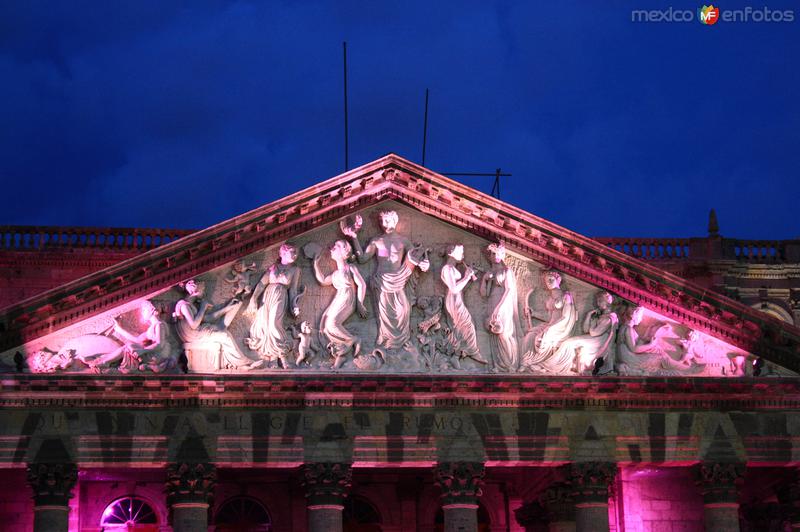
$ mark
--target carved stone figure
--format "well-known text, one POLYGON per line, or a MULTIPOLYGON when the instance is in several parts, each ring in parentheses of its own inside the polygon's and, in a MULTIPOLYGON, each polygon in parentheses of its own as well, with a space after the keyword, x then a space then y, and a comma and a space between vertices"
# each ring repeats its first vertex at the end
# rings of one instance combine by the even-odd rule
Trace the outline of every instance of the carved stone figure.
MULTIPOLYGON (((596 294, 595 298, 596 308, 588 312, 582 325, 584 335, 569 338, 563 342, 553 355, 534 366, 534 370, 554 374, 566 374, 572 372, 580 375, 592 370, 597 359, 604 358, 613 350, 614 338, 619 322, 618 315, 610 310, 614 299, 607 291, 601 291, 596 294)), ((609 361, 604 360, 604 369, 609 361)), ((613 360, 609 367, 613 369, 613 360)), ((607 372, 601 369, 600 374, 607 372)))
POLYGON ((412 350, 410 324, 411 304, 406 293, 407 283, 412 275, 414 268, 418 267, 423 272, 428 270, 430 263, 419 246, 413 246, 408 239, 396 233, 396 227, 399 219, 396 212, 390 210, 379 213, 381 226, 384 234, 371 239, 363 250, 356 234, 361 225, 361 217, 357 216, 354 226, 341 225, 342 232, 351 239, 358 262, 365 263, 375 256, 377 265, 370 284, 374 292, 378 321, 378 331, 376 345, 391 350, 401 349, 412 350))
POLYGON ((366 285, 357 267, 347 263, 353 250, 349 243, 343 240, 337 240, 330 249, 330 254, 336 265, 336 270, 329 275, 324 275, 320 265, 322 254, 316 255, 313 262, 314 271, 318 282, 324 286, 333 286, 336 290, 336 294, 322 316, 320 324, 320 331, 326 342, 326 346, 329 352, 334 359, 333 368, 340 368, 345 361, 347 353, 352 349, 355 358, 361 351, 361 340, 349 332, 344 326, 344 322, 357 310, 362 319, 367 317, 367 313, 364 303, 366 292, 366 285))
POLYGON ((383 352, 380 348, 377 348, 369 353, 362 352, 354 357, 353 362, 358 369, 368 371, 374 371, 385 365, 385 356, 383 352))
POLYGON ((481 280, 480 291, 481 295, 488 298, 488 315, 485 321, 486 329, 491 333, 490 344, 492 359, 492 371, 517 371, 519 364, 517 334, 519 321, 517 284, 515 272, 505 264, 506 250, 503 244, 490 244, 487 248, 492 264, 490 270, 485 272, 481 280))
MULTIPOLYGON (((523 357, 522 364, 524 368, 531 368, 548 360, 556 351, 563 341, 570 336, 577 317, 572 294, 561 289, 561 275, 552 269, 543 274, 544 285, 548 291, 548 295, 545 305, 547 316, 541 319, 544 323, 535 327, 530 328, 523 341, 523 357)), ((534 312, 528 307, 526 302, 525 314, 529 321, 534 312)))
POLYGON ((300 286, 300 269, 294 264, 297 257, 297 248, 289 244, 283 244, 279 249, 280 260, 271 265, 262 276, 253 293, 248 306, 249 311, 256 310, 256 314, 250 329, 250 336, 246 341, 249 348, 258 353, 264 361, 280 361, 284 368, 289 367, 288 357, 293 347, 293 342, 286 329, 285 318, 288 310, 293 317, 298 317, 300 313, 298 304, 303 292, 300 286))
POLYGON ((293 327, 293 334, 295 338, 299 340, 298 349, 298 356, 295 362, 295 365, 300 366, 301 363, 310 361, 310 357, 318 352, 319 348, 318 342, 315 340, 315 336, 312 328, 308 321, 303 321, 300 325, 299 330, 293 327))
POLYGON ((417 299, 416 306, 423 311, 424 317, 417 325, 418 332, 417 339, 421 347, 421 354, 425 363, 431 371, 445 369, 449 366, 455 369, 460 369, 460 357, 456 356, 456 346, 460 343, 450 329, 443 325, 442 309, 444 304, 440 296, 424 296, 417 299))
POLYGON ((234 298, 242 298, 245 296, 250 295, 252 291, 251 278, 255 269, 255 263, 247 264, 243 262, 235 262, 231 269, 231 276, 225 278, 225 281, 234 285, 234 298))
POLYGON ((679 362, 689 367, 693 363, 703 363, 705 347, 703 339, 699 333, 695 330, 690 330, 685 339, 681 340, 681 345, 685 351, 679 362))
POLYGON ((462 292, 469 282, 477 280, 477 275, 472 267, 466 266, 463 275, 456 266, 464 260, 464 247, 460 244, 450 244, 446 250, 447 259, 441 270, 441 279, 448 289, 444 302, 448 317, 451 331, 455 338, 455 349, 459 352, 460 358, 468 357, 482 364, 488 363, 481 355, 477 343, 477 337, 471 314, 463 302, 462 292))
POLYGON ((114 318, 113 334, 125 343, 122 346, 110 352, 103 354, 76 353, 75 358, 79 360, 95 371, 99 371, 116 363, 120 372, 127 373, 137 370, 143 371, 148 369, 157 373, 176 365, 176 361, 173 355, 167 325, 159 318, 158 311, 150 301, 144 301, 141 306, 141 318, 148 324, 148 328, 141 334, 136 335, 126 331, 114 318))
POLYGON ((659 333, 670 326, 665 323, 657 328, 651 341, 643 341, 634 327, 641 323, 644 311, 644 307, 634 307, 629 313, 618 335, 615 364, 616 371, 621 375, 635 375, 658 374, 665 366, 665 354, 660 345, 659 333))
POLYGON ((204 292, 204 284, 192 279, 180 285, 186 291, 187 297, 176 302, 174 313, 177 334, 183 342, 188 357, 190 352, 213 358, 201 365, 218 369, 249 369, 260 366, 243 353, 227 329, 243 303, 235 298, 220 307, 215 309, 213 304, 202 299, 204 292))
MULTIPOLYGON (((33 373, 54 373, 60 370, 64 370, 72 366, 78 346, 75 342, 69 342, 73 345, 63 347, 56 352, 46 348, 38 350, 28 357, 27 362, 28 366, 33 373)), ((107 344, 98 349, 92 349, 92 354, 97 355, 110 352, 119 349, 120 345, 115 339, 99 334, 88 334, 77 338, 82 339, 86 339, 87 343, 92 344, 100 343, 107 344)))

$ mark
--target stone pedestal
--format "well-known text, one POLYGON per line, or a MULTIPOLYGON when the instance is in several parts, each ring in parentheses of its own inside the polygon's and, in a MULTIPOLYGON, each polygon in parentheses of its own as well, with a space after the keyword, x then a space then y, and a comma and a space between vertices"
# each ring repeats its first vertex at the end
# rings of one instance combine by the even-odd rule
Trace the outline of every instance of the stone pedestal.
POLYGON ((343 527, 342 518, 345 499, 349 492, 352 482, 352 469, 349 464, 337 463, 311 463, 303 465, 303 484, 306 490, 307 506, 308 532, 341 532, 343 527))
POLYGON ((721 532, 739 532, 739 487, 742 483, 745 466, 739 463, 701 463, 698 468, 698 483, 704 499, 704 520, 706 529, 721 532))
POLYGON ((483 463, 459 462, 444 462, 437 465, 435 471, 435 480, 442 492, 441 497, 444 520, 444 532, 477 532, 477 519, 478 499, 482 493, 481 487, 485 473, 485 469, 483 463))
POLYGON ((172 464, 168 467, 166 484, 167 500, 172 516, 173 532, 195 532, 208 530, 208 509, 213 500, 213 493, 216 482, 216 469, 212 464, 204 463, 185 463, 172 464))
POLYGON ((72 496, 72 490, 77 480, 77 467, 73 464, 56 464, 34 463, 28 465, 27 474, 27 481, 33 491, 34 507, 34 532, 68 532, 69 526, 69 500, 72 496))
POLYGON ((570 471, 572 497, 575 503, 575 531, 580 532, 601 532, 609 530, 608 507, 610 488, 616 476, 617 469, 615 463, 603 462, 580 462, 571 464, 570 471))

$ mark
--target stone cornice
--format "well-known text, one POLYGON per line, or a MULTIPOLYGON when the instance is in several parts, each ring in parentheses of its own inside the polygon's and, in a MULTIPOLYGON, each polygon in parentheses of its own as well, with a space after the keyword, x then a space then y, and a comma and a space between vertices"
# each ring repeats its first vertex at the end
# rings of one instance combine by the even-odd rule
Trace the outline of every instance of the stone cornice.
POLYGON ((240 376, 129 376, 111 377, 88 375, 24 375, 5 376, 0 382, 0 408, 11 409, 180 409, 184 408, 267 409, 345 408, 350 409, 501 409, 657 411, 680 410, 705 411, 777 411, 800 410, 800 379, 796 378, 604 378, 513 376, 456 376, 436 377, 347 374, 324 374, 240 376))
POLYGON ((0 341, 0 350, 12 349, 42 335, 48 334, 95 314, 159 290, 240 257, 278 243, 382 201, 394 200, 485 238, 502 241, 525 256, 610 291, 622 297, 793 370, 800 371, 800 329, 612 249, 592 239, 574 233, 392 154, 285 198, 190 235, 24 301, 0 311, 0 322, 6 330, 0 341))

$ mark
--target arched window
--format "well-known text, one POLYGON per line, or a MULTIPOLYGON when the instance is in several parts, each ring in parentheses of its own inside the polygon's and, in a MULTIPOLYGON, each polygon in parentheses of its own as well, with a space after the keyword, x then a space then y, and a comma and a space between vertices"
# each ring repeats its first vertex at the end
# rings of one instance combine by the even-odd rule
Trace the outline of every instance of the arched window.
POLYGON ((381 525, 382 521, 379 513, 367 499, 357 496, 351 496, 345 500, 343 515, 343 532, 381 532, 381 525))
MULTIPOLYGON (((490 532, 490 520, 489 515, 483 505, 479 501, 477 512, 478 532, 490 532)), ((439 508, 435 518, 435 528, 436 532, 444 531, 444 514, 443 509, 439 508)))
POLYGON ((222 504, 216 514, 215 522, 217 532, 269 532, 271 529, 271 519, 266 509, 260 502, 253 498, 241 496, 237 496, 229 500, 222 504))
POLYGON ((118 499, 107 506, 102 515, 100 526, 104 532, 158 532, 158 516, 151 506, 140 498, 130 496, 118 499))

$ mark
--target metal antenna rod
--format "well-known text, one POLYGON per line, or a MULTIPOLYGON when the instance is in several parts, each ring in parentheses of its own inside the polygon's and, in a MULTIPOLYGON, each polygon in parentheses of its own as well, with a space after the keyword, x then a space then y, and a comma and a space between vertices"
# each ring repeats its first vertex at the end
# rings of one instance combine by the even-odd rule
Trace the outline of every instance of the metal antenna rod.
POLYGON ((348 128, 348 109, 347 86, 347 45, 346 41, 343 41, 343 70, 344 92, 344 149, 345 171, 349 170, 349 151, 348 128))
POLYGON ((465 176, 496 177, 490 194, 500 200, 500 177, 507 176, 509 177, 513 175, 509 173, 502 173, 500 167, 493 173, 470 173, 442 172, 438 172, 442 175, 449 176, 465 176))
POLYGON ((496 169, 495 180, 490 194, 500 200, 500 184, 501 168, 496 169))
POLYGON ((422 166, 425 166, 426 154, 427 129, 428 117, 429 90, 426 87, 425 96, 425 100, 424 123, 423 135, 422 158, 422 166))

